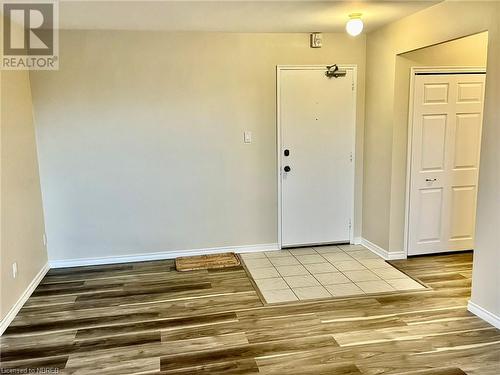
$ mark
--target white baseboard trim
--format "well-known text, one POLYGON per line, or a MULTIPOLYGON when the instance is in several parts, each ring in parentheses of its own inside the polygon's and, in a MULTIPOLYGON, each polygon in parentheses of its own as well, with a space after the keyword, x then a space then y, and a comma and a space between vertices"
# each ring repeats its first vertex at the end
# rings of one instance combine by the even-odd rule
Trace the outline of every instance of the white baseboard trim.
POLYGON ((39 272, 34 278, 20 297, 14 305, 0 322, 0 336, 3 334, 25 303, 39 284, 43 278, 50 268, 48 263, 46 263, 39 272))
POLYGON ((360 245, 362 241, 362 238, 360 237, 354 237, 353 240, 353 244, 356 245, 360 245))
POLYGON ((372 242, 364 238, 361 238, 361 244, 373 252, 386 260, 391 260, 406 259, 407 257, 405 252, 403 251, 394 252, 390 252, 386 250, 372 242))
POLYGON ((184 256, 189 256, 220 253, 227 252, 246 253, 251 252, 270 251, 279 250, 279 245, 276 243, 272 243, 268 244, 246 245, 208 248, 192 249, 139 254, 117 256, 90 258, 69 259, 57 260, 50 260, 50 268, 59 268, 83 266, 98 265, 112 264, 134 262, 171 259, 184 256))
POLYGON ((472 313, 497 328, 500 329, 500 316, 497 315, 487 310, 473 302, 469 300, 468 303, 467 307, 468 311, 472 313))

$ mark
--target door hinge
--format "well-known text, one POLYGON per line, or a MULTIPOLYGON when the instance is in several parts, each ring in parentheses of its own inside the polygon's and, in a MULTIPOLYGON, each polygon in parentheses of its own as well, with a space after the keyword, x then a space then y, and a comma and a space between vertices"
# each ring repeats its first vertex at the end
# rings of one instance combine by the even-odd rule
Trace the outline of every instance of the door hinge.
POLYGON ((350 218, 348 223, 349 233, 351 232, 352 226, 352 222, 350 218))
POLYGON ((353 80, 352 82, 352 91, 356 90, 355 89, 355 85, 353 80))
POLYGON ((351 163, 353 160, 353 153, 351 152, 349 158, 351 163))

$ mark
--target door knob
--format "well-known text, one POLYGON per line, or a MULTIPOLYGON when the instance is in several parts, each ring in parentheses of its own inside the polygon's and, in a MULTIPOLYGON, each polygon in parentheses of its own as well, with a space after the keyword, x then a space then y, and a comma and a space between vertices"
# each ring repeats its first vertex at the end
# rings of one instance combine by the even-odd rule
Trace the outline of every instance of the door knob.
POLYGON ((291 170, 290 166, 285 166, 284 169, 285 172, 290 172, 291 170))
POLYGON ((437 181, 437 178, 431 178, 433 179, 429 178, 425 178, 427 179, 424 181, 428 182, 432 182, 437 181))

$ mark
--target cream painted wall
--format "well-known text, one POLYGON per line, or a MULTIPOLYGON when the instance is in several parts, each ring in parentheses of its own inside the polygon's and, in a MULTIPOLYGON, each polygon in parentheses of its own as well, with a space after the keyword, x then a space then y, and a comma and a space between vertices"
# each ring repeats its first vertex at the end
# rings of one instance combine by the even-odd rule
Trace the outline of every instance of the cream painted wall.
POLYGON ((487 63, 488 38, 487 31, 466 37, 402 54, 396 57, 394 108, 394 119, 392 161, 391 194, 389 251, 401 251, 404 246, 404 226, 401 226, 405 219, 407 163, 408 119, 409 94, 410 86, 410 67, 427 66, 434 66, 438 67, 455 66, 486 67, 487 63))
MULTIPOLYGON (((353 39, 344 34, 324 34, 324 48, 309 49, 309 34, 182 33, 125 31, 60 31, 60 70, 55 72, 32 72, 31 78, 38 137, 41 177, 50 260, 112 256, 236 245, 272 244, 277 242, 276 99, 276 64, 322 64, 341 63, 358 65, 357 168, 356 214, 361 216, 365 47, 365 37, 353 39), (243 130, 253 131, 253 144, 243 144, 243 130)), ((359 236, 361 220, 357 221, 356 232, 359 236)))
POLYGON ((0 253, 1 279, 0 317, 3 319, 9 311, 23 294, 31 282, 47 263, 47 252, 43 243, 44 224, 33 119, 32 114, 32 105, 28 72, 22 71, 1 71, 1 78, 1 213, 1 249, 0 253), (16 279, 12 277, 12 262, 18 262, 18 274, 16 279))
MULTIPOLYGON (((393 203, 391 185, 394 173, 400 173, 393 169, 393 152, 403 146, 392 144, 404 140, 394 136, 396 125, 395 110, 395 82, 396 56, 405 52, 488 30, 488 65, 478 201, 476 243, 474 261, 472 301, 487 310, 500 317, 500 285, 498 267, 500 263, 499 233, 500 223, 500 185, 499 177, 500 121, 498 107, 500 100, 499 86, 500 78, 500 31, 498 27, 500 16, 500 2, 459 2, 447 1, 412 15, 369 34, 367 40, 367 73, 364 182, 363 237, 385 248, 389 249, 391 226, 391 206, 402 202, 393 203)), ((395 221, 394 226, 400 231, 405 223, 395 221)))
POLYGON ((486 94, 487 96, 485 117, 483 127, 478 202, 478 207, 473 272, 472 296, 471 301, 497 316, 497 327, 500 320, 500 225, 500 107, 500 3, 497 3, 496 13, 492 12, 497 22, 490 29, 490 39, 488 53, 487 88, 486 94))
POLYGON ((486 66, 487 56, 488 32, 486 31, 453 40, 408 52, 401 54, 400 56, 409 60, 417 66, 425 66, 425 64, 430 64, 430 66, 486 66))

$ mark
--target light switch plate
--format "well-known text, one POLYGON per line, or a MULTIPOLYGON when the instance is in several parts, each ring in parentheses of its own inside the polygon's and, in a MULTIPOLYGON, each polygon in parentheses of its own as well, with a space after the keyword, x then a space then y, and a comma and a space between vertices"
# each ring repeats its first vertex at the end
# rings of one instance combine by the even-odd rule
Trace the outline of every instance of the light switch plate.
POLYGON ((251 143, 252 141, 252 132, 250 131, 244 131, 244 143, 251 143))

